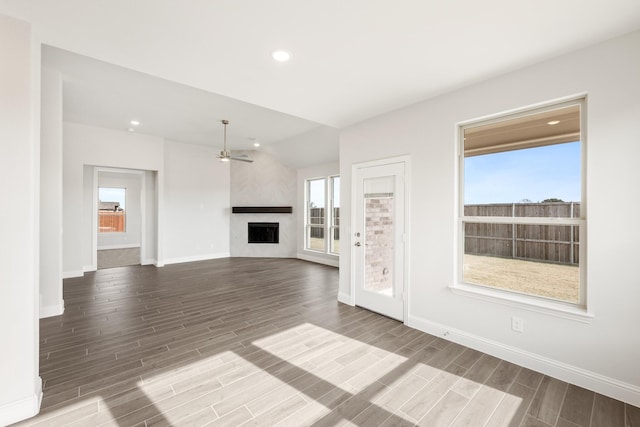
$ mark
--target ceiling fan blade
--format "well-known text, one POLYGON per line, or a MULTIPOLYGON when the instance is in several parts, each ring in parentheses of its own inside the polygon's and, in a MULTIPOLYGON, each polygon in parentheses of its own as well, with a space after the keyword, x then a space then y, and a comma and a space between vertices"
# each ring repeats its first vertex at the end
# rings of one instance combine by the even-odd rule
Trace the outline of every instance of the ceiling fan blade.
POLYGON ((235 160, 249 163, 253 163, 253 160, 248 158, 234 157, 230 157, 231 160, 235 160))

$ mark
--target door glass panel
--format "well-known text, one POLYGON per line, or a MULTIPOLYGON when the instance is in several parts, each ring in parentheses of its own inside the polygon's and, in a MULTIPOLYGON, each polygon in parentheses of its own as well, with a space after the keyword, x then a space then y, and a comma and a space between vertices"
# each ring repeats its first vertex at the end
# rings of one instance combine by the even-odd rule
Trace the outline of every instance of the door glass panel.
POLYGON ((394 186, 394 176, 380 177, 365 180, 364 209, 365 229, 364 242, 365 246, 364 279, 363 286, 365 290, 374 292, 394 298, 394 205, 395 201, 393 192, 394 186))

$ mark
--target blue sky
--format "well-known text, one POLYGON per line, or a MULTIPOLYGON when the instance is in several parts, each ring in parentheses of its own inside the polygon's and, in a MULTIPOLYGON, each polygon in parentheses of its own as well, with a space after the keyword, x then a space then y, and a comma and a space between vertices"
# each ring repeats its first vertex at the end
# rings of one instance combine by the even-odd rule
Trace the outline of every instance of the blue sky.
POLYGON ((537 202, 550 198, 558 198, 564 201, 580 201, 581 189, 581 178, 580 141, 519 150, 469 157, 465 158, 465 171, 464 204, 513 203, 527 199, 537 202))
MULTIPOLYGON (((316 207, 323 208, 325 207, 325 180, 311 180, 310 183, 310 201, 313 201, 316 207)), ((336 186, 334 190, 334 207, 340 207, 340 180, 338 176, 334 181, 336 186)), ((330 178, 328 182, 331 182, 330 178)))
POLYGON ((105 202, 120 202, 120 208, 125 209, 125 198, 126 190, 123 188, 104 188, 102 187, 98 189, 99 193, 99 200, 105 202))

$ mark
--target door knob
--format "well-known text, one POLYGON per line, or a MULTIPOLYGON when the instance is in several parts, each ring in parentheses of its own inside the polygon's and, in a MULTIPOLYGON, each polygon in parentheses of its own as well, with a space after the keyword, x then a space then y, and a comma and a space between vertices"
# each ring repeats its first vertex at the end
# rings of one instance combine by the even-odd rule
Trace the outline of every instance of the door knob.
POLYGON ((360 242, 356 242, 355 245, 356 247, 360 247, 361 245, 361 243, 360 242))

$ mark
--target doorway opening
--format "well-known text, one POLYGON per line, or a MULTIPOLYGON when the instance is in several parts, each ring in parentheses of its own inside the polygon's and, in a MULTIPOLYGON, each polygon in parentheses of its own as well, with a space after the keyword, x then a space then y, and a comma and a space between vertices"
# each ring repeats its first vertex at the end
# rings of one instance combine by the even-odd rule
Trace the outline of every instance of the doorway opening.
POLYGON ((155 263, 156 258, 155 230, 157 201, 155 187, 156 173, 150 171, 94 167, 93 174, 94 213, 93 242, 93 265, 98 269, 155 263))

